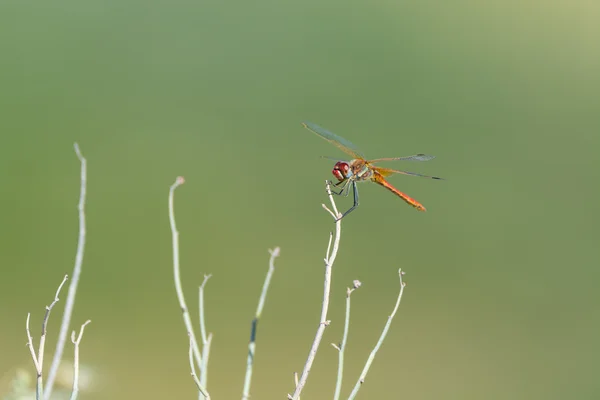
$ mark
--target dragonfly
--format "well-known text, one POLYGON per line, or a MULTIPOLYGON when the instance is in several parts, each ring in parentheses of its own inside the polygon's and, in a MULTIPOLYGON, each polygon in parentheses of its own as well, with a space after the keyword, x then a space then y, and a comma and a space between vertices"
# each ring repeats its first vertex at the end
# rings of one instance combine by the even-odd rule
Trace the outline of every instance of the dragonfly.
POLYGON ((358 191, 356 186, 357 182, 372 181, 384 187, 399 197, 407 203, 419 211, 426 211, 426 208, 416 200, 392 186, 385 178, 394 174, 399 174, 426 178, 438 180, 443 180, 443 178, 425 175, 411 172, 380 167, 373 165, 379 162, 390 161, 428 161, 436 157, 430 155, 422 154, 401 157, 383 158, 367 160, 357 147, 347 140, 313 123, 306 121, 301 124, 306 128, 332 144, 353 158, 351 161, 338 160, 334 166, 332 173, 338 181, 335 185, 340 191, 332 191, 337 195, 348 195, 351 186, 353 192, 354 204, 335 221, 340 220, 358 207, 359 203, 358 191))

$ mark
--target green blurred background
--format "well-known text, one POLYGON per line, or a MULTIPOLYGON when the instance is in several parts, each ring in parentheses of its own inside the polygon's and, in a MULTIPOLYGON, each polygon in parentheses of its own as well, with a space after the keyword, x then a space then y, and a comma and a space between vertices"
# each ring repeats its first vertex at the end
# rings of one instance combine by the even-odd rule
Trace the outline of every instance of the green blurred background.
MULTIPOLYGON (((397 268, 405 268, 408 285, 399 314, 359 396, 363 398, 458 399, 584 399, 600 397, 598 366, 600 323, 598 283, 600 99, 600 4, 586 1, 313 1, 74 1, 1 1, 0 5, 0 167, 2 172, 0 278, 0 376, 30 364, 23 323, 32 311, 36 338, 43 313, 64 273, 72 270, 76 245, 79 164, 71 146, 77 141, 88 160, 88 242, 73 324, 92 319, 81 348, 83 361, 96 372, 96 387, 88 399, 196 398, 188 370, 186 337, 172 282, 171 239, 167 215, 167 190, 178 174, 187 180, 175 195, 187 300, 195 317, 197 289, 205 272, 214 274, 207 288, 207 323, 214 336, 208 386, 214 399, 240 399, 250 324, 267 267, 268 249, 280 245, 282 250, 259 331, 252 396, 258 399, 281 399, 293 389, 292 372, 301 370, 319 319, 325 249, 333 221, 321 208, 333 163, 318 156, 343 157, 337 149, 300 127, 301 120, 311 120, 356 143, 370 157, 390 157, 422 152, 438 156, 429 163, 392 166, 448 178, 442 182, 399 176, 390 181, 429 208, 421 214, 376 185, 361 185, 361 206, 343 224, 341 248, 335 267, 329 326, 304 394, 307 399, 331 399, 338 354, 328 345, 341 339, 345 289, 356 278, 364 285, 354 296, 346 369, 347 390, 354 383, 391 310, 398 292, 397 268)), ((55 344, 63 302, 50 318, 49 351, 55 344)), ((341 209, 350 206, 350 198, 337 202, 341 209)))

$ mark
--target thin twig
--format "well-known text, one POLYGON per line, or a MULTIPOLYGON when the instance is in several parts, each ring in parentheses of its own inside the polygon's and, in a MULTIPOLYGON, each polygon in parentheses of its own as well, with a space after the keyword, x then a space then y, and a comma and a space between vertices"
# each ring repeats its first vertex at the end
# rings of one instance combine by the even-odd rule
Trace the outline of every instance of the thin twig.
POLYGON ((201 334, 203 345, 208 341, 207 331, 206 329, 205 320, 204 297, 204 289, 208 281, 212 275, 208 274, 209 275, 204 275, 204 279, 202 283, 199 288, 199 312, 200 326, 201 334))
POLYGON ((361 285, 361 281, 355 280, 352 288, 347 288, 346 303, 346 311, 343 335, 342 342, 338 345, 332 344, 334 348, 338 349, 338 371, 334 396, 334 400, 338 400, 340 396, 343 378, 344 353, 347 342, 349 328, 350 314, 350 300, 352 292, 359 288, 361 285))
POLYGON ((51 311, 59 300, 58 296, 62 289, 68 278, 68 275, 65 275, 55 294, 55 297, 53 301, 50 305, 46 307, 46 312, 43 320, 42 327, 42 331, 40 339, 40 343, 38 351, 38 358, 40 365, 43 365, 43 361, 45 345, 45 340, 47 332, 47 326, 50 314, 51 311))
POLYGON ((79 222, 79 231, 77 247, 74 267, 66 301, 56 347, 52 362, 48 373, 46 390, 44 394, 44 400, 49 400, 52 393, 53 386, 57 376, 64 349, 65 343, 67 339, 70 323, 74 307, 76 294, 81 273, 85 247, 86 237, 86 223, 85 210, 87 179, 87 161, 83 156, 77 143, 73 146, 81 165, 80 176, 80 193, 78 206, 79 222))
POLYGON ((322 207, 331 214, 334 219, 338 219, 337 218, 334 212, 329 209, 325 204, 322 204, 322 207))
POLYGON ((37 381, 36 382, 36 400, 40 400, 42 398, 43 394, 42 369, 42 365, 40 364, 33 345, 33 339, 30 332, 30 313, 28 313, 26 321, 26 332, 28 340, 27 345, 29 347, 31 356, 36 370, 37 381))
POLYGON ((326 181, 326 187, 328 196, 332 205, 333 211, 329 210, 324 204, 323 206, 332 216, 335 219, 336 231, 333 247, 330 254, 326 255, 325 262, 324 293, 323 298, 320 321, 315 337, 298 383, 293 394, 288 396, 289 399, 296 400, 298 399, 305 385, 321 341, 326 327, 330 322, 327 318, 329 303, 332 273, 332 268, 339 249, 341 230, 341 223, 340 214, 334 201, 330 186, 332 182, 326 181))
POLYGON ((30 313, 28 313, 26 324, 26 332, 28 339, 28 345, 36 370, 36 399, 38 400, 42 399, 44 395, 43 380, 42 374, 43 372, 43 362, 47 329, 47 325, 51 311, 59 300, 59 294, 68 278, 66 274, 56 291, 54 299, 50 305, 46 307, 45 315, 43 319, 40 339, 37 357, 33 344, 33 340, 30 329, 30 313))
POLYGON ((211 346, 213 335, 212 333, 209 333, 205 344, 203 344, 202 357, 203 367, 200 378, 202 386, 205 388, 207 387, 208 373, 208 364, 210 353, 211 346))
MULTIPOLYGON (((326 255, 323 262, 328 263, 328 259, 330 252, 333 238, 333 234, 334 233, 330 232, 328 246, 327 245, 326 255)), ((336 218, 335 215, 334 218, 336 218)))
MULTIPOLYGON (((295 386, 297 386, 299 381, 299 377, 297 372, 295 372, 294 375, 294 382, 295 386)), ((298 400, 300 400, 300 397, 298 397, 298 400)))
POLYGON ((192 379, 193 379, 197 386, 199 391, 202 392, 203 388, 203 387, 200 382, 196 373, 193 353, 194 341, 194 339, 192 339, 192 333, 188 331, 189 341, 189 352, 188 350, 189 364, 190 366, 192 379))
POLYGON ((384 328, 377 343, 374 348, 370 354, 368 359, 354 388, 348 399, 349 400, 353 400, 364 382, 367 374, 374 359, 376 354, 381 346, 384 340, 391 325, 391 323, 399 307, 402 297, 404 289, 406 285, 403 281, 402 277, 404 273, 400 268, 398 272, 400 283, 400 289, 398 297, 392 313, 388 318, 384 328))
POLYGON ((75 331, 72 331, 71 340, 74 345, 74 365, 73 382, 72 391, 71 395, 70 400, 76 400, 78 395, 79 389, 79 346, 81 342, 85 327, 92 321, 88 320, 81 326, 79 334, 77 338, 75 336, 75 331))
MULTIPOLYGON (((184 323, 190 339, 190 344, 196 364, 200 368, 202 365, 202 359, 197 341, 194 334, 192 323, 185 301, 181 282, 179 256, 179 232, 177 231, 174 210, 174 190, 185 182, 184 177, 177 177, 175 182, 170 188, 168 200, 169 218, 172 234, 173 262, 174 280, 176 292, 181 310, 183 315, 184 323)), ((204 387, 200 383, 195 373, 195 368, 193 371, 196 383, 201 394, 205 396, 207 400, 210 400, 210 396, 204 387)))
POLYGON ((253 368, 253 363, 255 355, 256 340, 257 328, 258 322, 262 313, 266 299, 267 292, 275 269, 274 263, 275 259, 280 255, 280 248, 278 246, 272 250, 268 250, 271 256, 269 262, 269 267, 263 286, 256 313, 251 325, 251 330, 250 339, 248 347, 248 352, 246 373, 244 383, 242 400, 247 400, 250 396, 250 391, 253 368))
MULTIPOLYGON (((212 336, 212 333, 210 336, 210 340, 207 334, 205 320, 204 291, 205 285, 211 276, 210 274, 204 276, 203 282, 199 288, 199 312, 200 328, 202 340, 202 363, 203 363, 200 367, 200 379, 201 385, 205 388, 207 387, 208 371, 208 356, 210 352, 210 348, 212 336)), ((202 400, 206 398, 201 394, 200 400, 202 400)))

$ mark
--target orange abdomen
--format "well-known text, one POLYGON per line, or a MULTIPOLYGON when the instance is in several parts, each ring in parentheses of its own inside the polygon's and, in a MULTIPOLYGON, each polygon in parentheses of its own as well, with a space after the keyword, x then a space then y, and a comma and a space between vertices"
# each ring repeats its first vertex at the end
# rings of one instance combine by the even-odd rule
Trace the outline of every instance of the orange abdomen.
POLYGON ((375 172, 372 178, 374 182, 379 184, 387 189, 399 197, 407 203, 415 208, 420 211, 426 211, 426 208, 420 203, 416 200, 402 192, 398 190, 386 181, 381 174, 375 172))

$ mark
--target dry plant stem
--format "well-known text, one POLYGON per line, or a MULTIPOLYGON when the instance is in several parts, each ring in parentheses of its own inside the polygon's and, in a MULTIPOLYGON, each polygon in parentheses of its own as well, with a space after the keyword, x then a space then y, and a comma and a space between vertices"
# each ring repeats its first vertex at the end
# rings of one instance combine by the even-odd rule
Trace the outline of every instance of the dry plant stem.
MULTIPOLYGON (((177 177, 176 181, 170 188, 168 201, 169 213, 169 217, 172 234, 173 262, 174 280, 176 292, 181 310, 183 315, 184 323, 190 339, 190 344, 197 367, 202 367, 202 359, 197 341, 193 332, 193 327, 189 312, 185 302, 183 291, 181 283, 179 260, 179 232, 177 231, 174 212, 174 190, 185 182, 183 177, 177 177)), ((211 398, 205 388, 203 387, 195 374, 195 367, 192 371, 200 392, 208 400, 211 398)))
MULTIPOLYGON (((299 381, 299 377, 297 372, 295 372, 294 375, 294 382, 295 386, 297 386, 299 381)), ((298 400, 300 400, 300 397, 298 397, 298 400)))
POLYGON ((212 275, 204 275, 204 279, 203 282, 199 288, 199 315, 201 335, 203 344, 204 346, 208 340, 208 338, 205 321, 204 295, 204 289, 208 281, 212 275))
POLYGON ((26 332, 28 339, 28 345, 36 370, 36 399, 39 400, 43 398, 44 393, 42 371, 43 373, 43 362, 47 325, 51 311, 55 305, 59 300, 58 296, 68 277, 66 274, 56 291, 54 300, 50 305, 46 307, 46 312, 42 323, 42 327, 39 346, 37 355, 36 356, 30 329, 30 313, 28 313, 26 324, 26 332))
POLYGON ((73 147, 81 165, 80 176, 80 193, 78 206, 79 222, 79 234, 74 267, 66 301, 56 347, 52 362, 48 373, 46 390, 44 394, 44 400, 49 400, 52 393, 53 386, 56 378, 62 357, 73 311, 78 284, 80 278, 85 247, 86 237, 86 225, 85 210, 87 179, 87 162, 80 151, 78 144, 76 142, 73 147))
POLYGON ((39 361, 36 355, 35 350, 33 346, 33 339, 30 332, 30 313, 28 313, 26 321, 26 329, 28 340, 27 344, 30 350, 31 356, 33 360, 36 371, 36 400, 42 399, 43 395, 43 386, 42 369, 43 365, 39 361))
MULTIPOLYGON (((213 335, 212 333, 208 334, 206 343, 203 345, 202 354, 203 369, 201 371, 200 379, 202 387, 207 388, 208 370, 208 364, 210 353, 210 351, 213 335)), ((201 393, 200 396, 205 397, 201 393)))
MULTIPOLYGON (((202 388, 203 388, 198 377, 196 373, 193 352, 194 343, 194 339, 192 339, 192 333, 188 331, 189 340, 190 338, 189 345, 189 349, 188 354, 191 373, 192 378, 196 384, 201 394, 202 392, 202 388)), ((210 399, 210 397, 207 398, 210 399)))
POLYGON ((275 268, 274 261, 280 254, 280 248, 276 247, 275 249, 269 251, 270 255, 269 268, 265 279, 254 319, 252 320, 251 327, 251 331, 248 349, 247 365, 243 391, 242 400, 247 400, 250 396, 250 391, 253 368, 253 363, 255 355, 256 340, 257 328, 258 322, 262 313, 266 299, 266 297, 275 268))
POLYGON ((334 396, 334 400, 338 400, 340 396, 343 378, 344 354, 348 336, 350 316, 350 307, 351 303, 350 300, 352 292, 358 288, 355 284, 355 288, 347 288, 346 305, 345 321, 344 326, 343 337, 341 342, 339 346, 333 345, 338 351, 338 371, 335 390, 334 396))
POLYGON ((318 328, 308 356, 298 383, 293 394, 287 397, 293 400, 298 400, 305 385, 321 341, 326 327, 329 323, 327 316, 328 311, 332 273, 332 268, 339 249, 341 230, 341 223, 340 214, 336 206, 331 190, 329 180, 326 184, 327 191, 333 210, 332 212, 324 204, 323 206, 332 216, 335 220, 336 231, 331 252, 326 255, 325 260, 324 292, 320 320, 318 328))
MULTIPOLYGON (((202 342, 202 364, 200 367, 200 382, 203 388, 207 388, 208 370, 208 358, 210 350, 212 335, 208 336, 207 334, 205 320, 204 293, 204 289, 208 280, 209 280, 211 276, 210 274, 204 276, 203 282, 199 288, 199 313, 200 327, 202 342)), ((201 393, 200 400, 206 399, 201 393)))
POLYGON ((75 336, 75 331, 72 331, 71 340, 74 345, 74 367, 73 382, 72 391, 71 395, 70 400, 76 400, 78 395, 79 387, 79 346, 81 342, 84 331, 85 326, 89 324, 92 320, 88 320, 81 326, 79 334, 77 338, 75 336))
POLYGON ((377 343, 374 348, 370 354, 368 359, 364 367, 358 380, 353 389, 353 390, 348 398, 348 400, 354 399, 365 380, 367 374, 374 359, 376 354, 381 346, 384 340, 391 325, 391 323, 399 307, 402 297, 405 286, 405 284, 402 279, 403 273, 401 269, 399 271, 400 289, 398 297, 392 313, 388 318, 388 319, 377 343))

